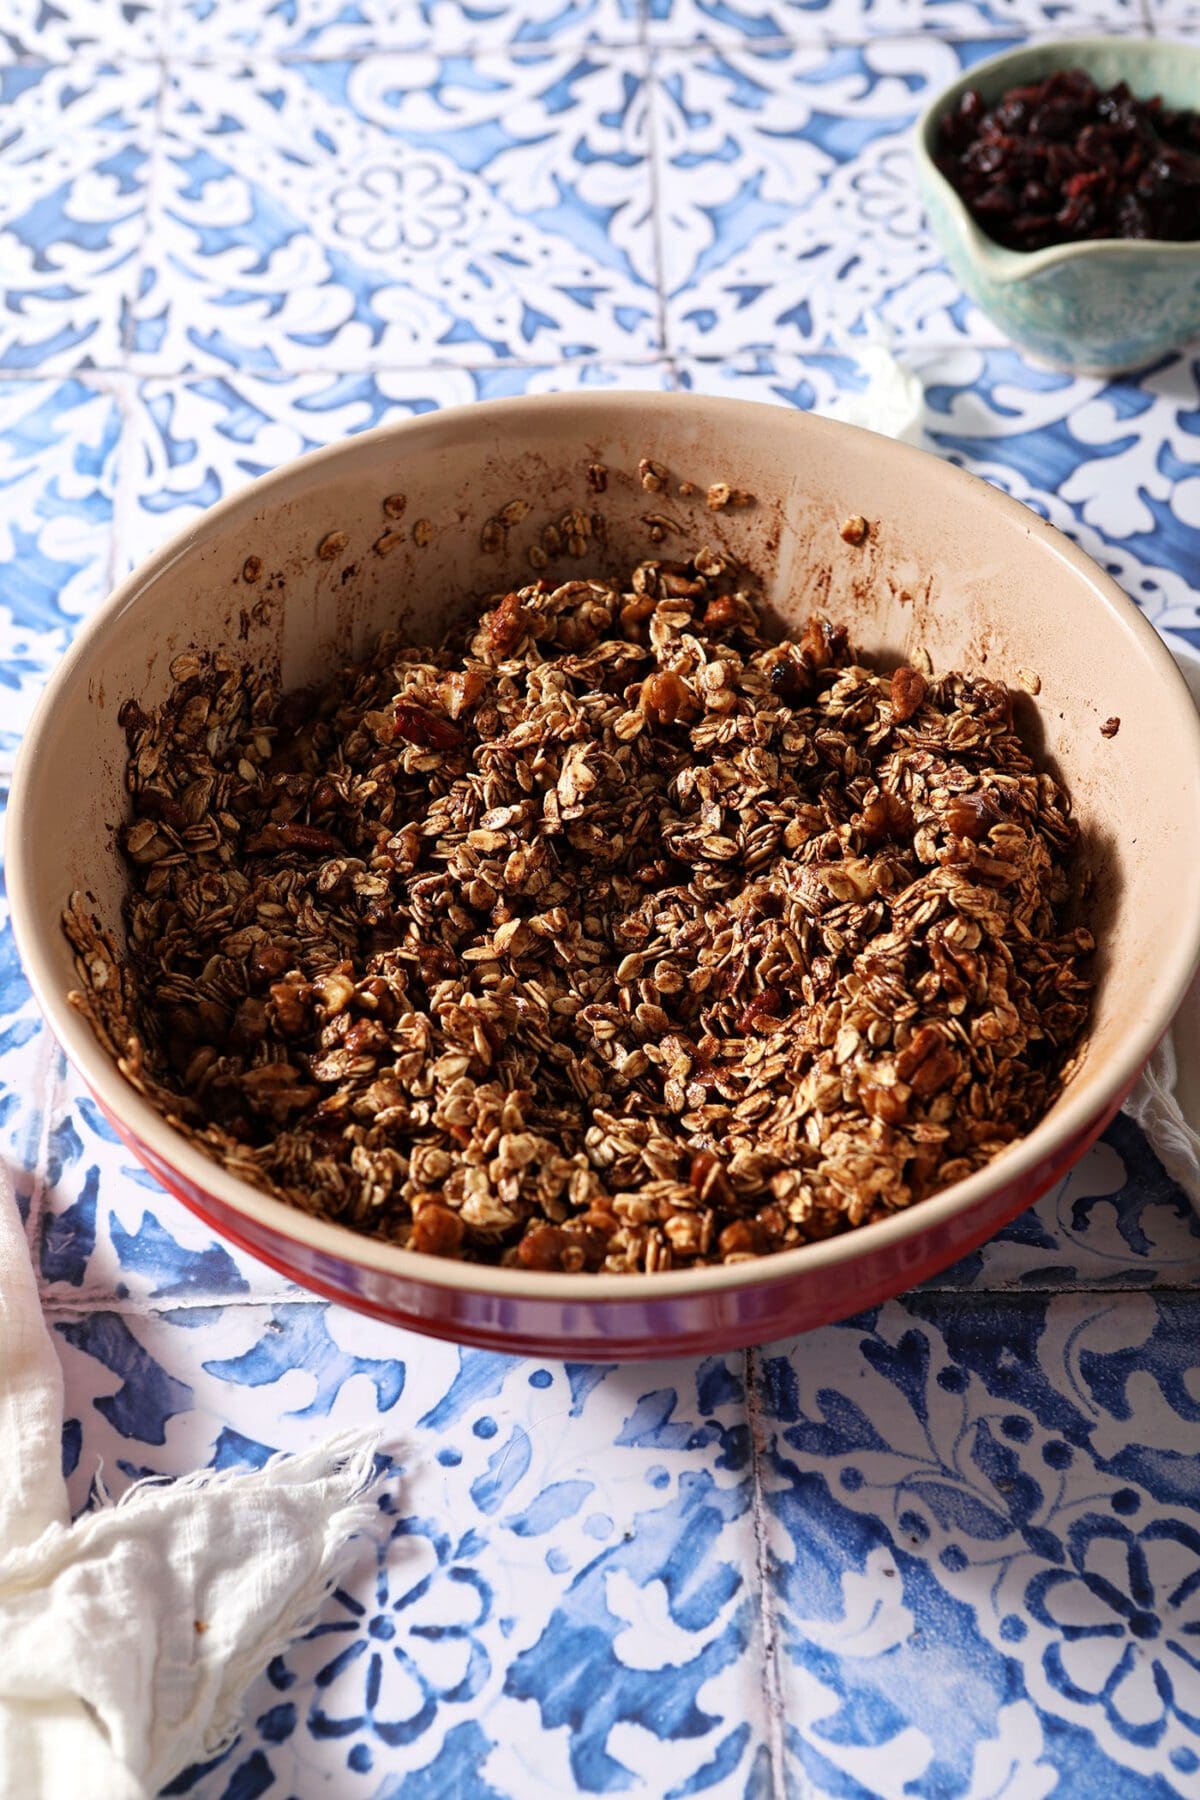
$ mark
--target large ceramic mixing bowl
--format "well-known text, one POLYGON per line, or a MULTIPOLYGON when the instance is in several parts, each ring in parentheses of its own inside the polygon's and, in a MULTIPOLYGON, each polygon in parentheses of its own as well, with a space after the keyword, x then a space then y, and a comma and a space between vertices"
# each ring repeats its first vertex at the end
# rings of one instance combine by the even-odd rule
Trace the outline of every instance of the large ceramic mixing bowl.
POLYGON ((1117 1109, 1182 997, 1200 948, 1200 733, 1187 689, 1155 632, 1109 578, 1052 527, 991 487, 917 450, 794 411, 690 395, 610 394, 509 400, 405 420, 295 461, 217 505, 140 567, 84 627, 51 682, 23 747, 9 814, 9 882, 20 953, 51 1028, 119 1133, 160 1181, 215 1230, 314 1291, 421 1331, 513 1351, 601 1359, 708 1351, 794 1333, 880 1302, 969 1252, 1064 1175, 1117 1109), (1014 682, 1040 677, 1038 700, 1021 695, 1020 722, 1070 786, 1096 878, 1099 987, 1083 1065, 1042 1123, 983 1170, 899 1215, 828 1241, 753 1262, 650 1275, 554 1275, 433 1260, 311 1218, 239 1181, 178 1135, 125 1081, 66 998, 78 978, 58 919, 71 889, 90 891, 98 918, 119 938, 126 878, 111 829, 126 813, 119 707, 130 695, 149 708, 167 693, 171 658, 189 646, 221 647, 236 657, 280 658, 286 682, 312 682, 387 625, 433 639, 473 595, 524 584, 543 526, 577 507, 596 517, 592 556, 550 564, 549 575, 626 568, 662 540, 665 554, 708 542, 744 557, 762 576, 780 621, 795 628, 815 606, 850 625, 852 637, 887 662, 926 648, 936 668, 962 667, 1014 682), (756 495, 755 506, 708 512, 702 490, 720 479, 756 495), (647 455, 672 471, 666 494, 644 492, 636 466, 647 455), (847 545, 838 526, 854 513, 871 521, 866 543, 847 545), (397 492, 408 497, 398 526, 381 508, 397 492), (701 488, 696 498, 677 494, 684 478, 701 488))

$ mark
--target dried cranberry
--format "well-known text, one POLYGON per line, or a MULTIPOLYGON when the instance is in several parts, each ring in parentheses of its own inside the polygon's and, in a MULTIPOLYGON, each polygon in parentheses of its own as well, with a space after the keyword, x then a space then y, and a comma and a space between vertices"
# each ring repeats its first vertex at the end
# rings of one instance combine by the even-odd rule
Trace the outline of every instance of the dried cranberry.
POLYGON ((1010 88, 988 109, 976 89, 968 90, 940 122, 936 164, 962 197, 976 220, 994 240, 1016 250, 1033 250, 1060 243, 1119 237, 1200 240, 1200 114, 1167 110, 1158 97, 1140 101, 1123 82, 1102 92, 1082 69, 1056 71, 1042 82, 1010 88))
POLYGON ((813 678, 807 663, 788 655, 772 666, 769 677, 772 688, 777 696, 788 705, 801 701, 813 691, 813 678))
POLYGON ((394 711, 394 732, 396 738, 418 746, 443 750, 454 750, 463 743, 463 734, 459 727, 447 719, 414 702, 396 701, 394 711))

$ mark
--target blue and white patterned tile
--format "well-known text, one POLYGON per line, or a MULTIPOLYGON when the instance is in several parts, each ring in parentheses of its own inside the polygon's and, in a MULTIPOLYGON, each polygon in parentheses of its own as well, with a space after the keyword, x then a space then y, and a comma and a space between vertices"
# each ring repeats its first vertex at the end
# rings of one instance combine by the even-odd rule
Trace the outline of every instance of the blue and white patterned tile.
POLYGON ((827 412, 846 396, 864 391, 868 377, 848 337, 832 350, 798 353, 750 351, 729 359, 680 357, 674 361, 679 381, 684 390, 706 395, 793 406, 802 411, 827 412))
POLYGON ((1038 508, 1108 569, 1155 623, 1200 642, 1200 598, 1194 586, 1200 566, 1200 358, 1176 355, 1139 376, 1104 382, 1073 378, 1034 367, 1011 348, 996 351, 948 354, 917 365, 926 389, 926 430, 933 446, 1038 508))
POLYGON ((1200 1762, 1200 1668, 1193 1651, 1200 1586, 1200 1512, 1193 1304, 1171 1297, 1073 1295, 1010 1300, 914 1298, 763 1354, 760 1392, 772 1591, 777 1605, 786 1746, 800 1790, 892 1800, 911 1793, 976 1800, 995 1794, 1193 1795, 1200 1762))
POLYGON ((1200 29, 1200 4, 1195 0, 1147 0, 1154 31, 1157 35, 1186 42, 1193 42, 1200 29))
POLYGON ((153 57, 160 52, 168 0, 52 0, 7 0, 0 18, 0 63, 18 59, 34 62, 63 63, 88 55, 107 55, 122 61, 153 57))
POLYGON ((520 0, 513 6, 502 0, 252 0, 233 9, 217 0, 178 0, 172 18, 172 46, 174 55, 196 61, 226 55, 343 57, 388 50, 437 47, 450 51, 552 47, 598 42, 615 45, 636 43, 641 25, 637 0, 520 0))
POLYGON ((446 406, 515 395, 619 387, 659 391, 671 385, 674 377, 665 362, 619 365, 578 362, 552 366, 498 365, 484 368, 277 376, 222 374, 191 380, 148 380, 141 383, 130 408, 126 470, 119 501, 117 532, 120 565, 127 569, 222 496, 289 459, 363 429, 446 406))
POLYGON ((941 37, 990 38, 1036 33, 1063 36, 1082 31, 1144 30, 1152 0, 646 0, 648 40, 657 46, 689 46, 701 42, 728 45, 777 41, 852 43, 866 39, 926 31, 941 37))
POLYGON ((964 296, 931 235, 915 184, 910 130, 925 98, 995 44, 945 42, 930 36, 876 39, 859 47, 750 47, 662 53, 655 60, 656 155, 669 351, 677 355, 726 357, 761 348, 775 353, 827 348, 877 316, 900 344, 1000 341, 996 330, 964 296))
POLYGON ((284 1792, 473 1794, 528 1800, 585 1792, 694 1790, 730 1797, 750 1791, 766 1745, 749 1437, 741 1357, 628 1368, 547 1365, 443 1347, 311 1302, 229 1308, 220 1319, 182 1329, 174 1312, 53 1311, 66 1377, 69 1481, 76 1506, 85 1503, 100 1457, 114 1492, 136 1475, 251 1462, 349 1425, 377 1424, 391 1466, 377 1526, 309 1638, 278 1657, 248 1695, 246 1733, 222 1766, 172 1788, 208 1799, 250 1791, 246 1769, 265 1769, 284 1792), (669 1749, 670 1783, 659 1776, 669 1749))
POLYGON ((223 1305, 298 1293, 290 1281, 252 1256, 221 1239, 164 1190, 121 1141, 81 1081, 42 1030, 47 1044, 36 1046, 49 1068, 39 1087, 42 1136, 37 1157, 37 1193, 29 1227, 36 1272, 45 1304, 82 1308, 101 1305, 112 1299, 140 1308, 169 1307, 180 1325, 209 1323, 223 1305))
MULTIPOLYGON (((41 1169, 49 1133, 48 1109, 53 1089, 53 1051, 17 954, 6 897, 0 884, 0 1156, 12 1177, 18 1205, 28 1232, 31 1211, 40 1203, 41 1169)), ((0 834, 7 823, 8 781, 0 778, 0 834)))
POLYGON ((1040 1290, 1200 1289, 1200 1220, 1186 1195, 1165 1172, 1137 1124, 1120 1115, 1073 1169, 1035 1204, 975 1252, 923 1285, 926 1290, 975 1289, 989 1293, 1040 1290))
POLYGON ((145 224, 145 184, 159 71, 150 64, 44 66, 0 63, 0 99, 5 125, 5 183, 0 205, 0 371, 38 371, 115 365, 121 356, 122 311, 134 295, 145 224))
POLYGON ((112 552, 112 522, 120 422, 119 398, 113 388, 88 378, 37 380, 6 378, 0 373, 0 606, 0 773, 8 772, 20 737, 50 669, 66 647, 77 622, 101 600, 109 587, 112 552))
POLYGON ((148 373, 193 369, 249 372, 480 363, 502 358, 542 361, 639 358, 659 349, 648 172, 647 98, 637 52, 579 50, 470 57, 428 53, 176 68, 171 80, 145 269, 131 340, 135 364, 148 373))

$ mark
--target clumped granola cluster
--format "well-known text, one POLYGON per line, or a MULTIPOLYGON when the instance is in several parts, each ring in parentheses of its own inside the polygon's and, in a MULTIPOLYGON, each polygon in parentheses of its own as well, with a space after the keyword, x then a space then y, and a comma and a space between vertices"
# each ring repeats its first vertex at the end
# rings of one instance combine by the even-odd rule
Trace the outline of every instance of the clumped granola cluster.
POLYGON ((76 997, 134 1085, 223 1165, 301 1208, 423 1252, 534 1269, 648 1271, 757 1256, 840 1232, 906 1207, 982 1165, 1036 1122, 1064 1080, 1088 1010, 1090 933, 1068 923, 1074 827, 1066 794, 1021 747, 1006 687, 968 674, 869 668, 838 625, 813 616, 798 642, 768 641, 744 570, 705 550, 685 561, 645 560, 623 581, 538 582, 502 597, 437 650, 387 636, 319 693, 281 694, 276 679, 215 654, 177 657, 170 697, 150 715, 126 703, 132 817, 120 836, 132 872, 126 957, 117 956, 77 894, 65 918, 83 984, 76 997))

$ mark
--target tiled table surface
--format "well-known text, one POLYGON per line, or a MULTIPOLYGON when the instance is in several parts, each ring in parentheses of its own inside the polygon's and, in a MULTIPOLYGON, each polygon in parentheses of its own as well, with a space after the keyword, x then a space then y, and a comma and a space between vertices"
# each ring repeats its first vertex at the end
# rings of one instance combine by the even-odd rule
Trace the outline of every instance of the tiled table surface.
MULTIPOLYGON (((140 1473, 255 1461, 345 1424, 378 1421, 392 1465, 377 1532, 311 1638, 274 1663, 250 1695, 245 1736, 223 1763, 174 1784, 199 1800, 337 1796, 532 1800, 580 1792, 684 1796, 1163 1797, 1200 1790, 1200 1227, 1131 1125, 1120 1121, 1063 1186, 976 1256, 919 1292, 807 1339, 697 1363, 565 1367, 453 1350, 327 1307, 218 1244, 128 1161, 42 1031, 6 933, 0 940, 0 1147, 14 1167, 68 1389, 65 1459, 80 1506, 101 1461, 114 1489, 140 1473)), ((0 15, 0 670, 4 772, 46 672, 117 574, 224 491, 302 450, 400 414, 490 395, 607 384, 730 392, 808 408, 861 381, 854 339, 876 317, 926 385, 926 440, 1047 514, 1108 566, 1157 623, 1200 638, 1200 363, 1185 355, 1111 386, 1035 370, 964 301, 928 238, 912 185, 907 132, 927 90, 980 56, 1038 32, 1200 30, 1194 0, 646 0, 123 0, 8 0, 0 15)))

